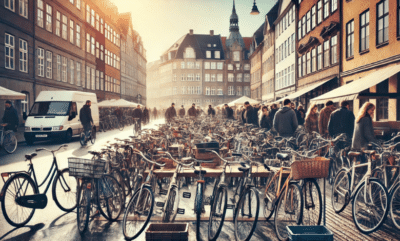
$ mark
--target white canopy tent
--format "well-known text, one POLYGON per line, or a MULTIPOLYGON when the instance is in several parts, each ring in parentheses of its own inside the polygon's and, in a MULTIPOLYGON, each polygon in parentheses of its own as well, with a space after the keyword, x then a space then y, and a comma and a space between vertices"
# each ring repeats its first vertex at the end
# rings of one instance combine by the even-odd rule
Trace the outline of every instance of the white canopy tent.
POLYGON ((136 108, 137 106, 138 105, 143 106, 143 105, 132 102, 130 102, 124 99, 119 99, 117 100, 113 99, 111 100, 106 100, 99 103, 99 107, 131 107, 136 108))
POLYGON ((25 94, 10 90, 1 86, 0 87, 0 100, 23 100, 27 97, 26 96, 25 94))
POLYGON ((246 96, 243 96, 239 98, 229 103, 228 102, 228 106, 238 106, 245 105, 243 104, 247 101, 251 104, 249 105, 259 104, 260 102, 256 100, 250 98, 246 96))

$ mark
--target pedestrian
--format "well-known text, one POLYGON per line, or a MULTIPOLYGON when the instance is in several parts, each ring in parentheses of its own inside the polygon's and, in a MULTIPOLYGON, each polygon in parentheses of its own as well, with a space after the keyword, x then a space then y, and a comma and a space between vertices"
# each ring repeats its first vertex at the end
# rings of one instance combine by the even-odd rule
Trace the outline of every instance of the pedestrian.
POLYGON ((211 107, 213 106, 209 105, 208 112, 208 116, 212 115, 210 116, 215 117, 215 110, 211 107))
POLYGON ((148 116, 149 122, 152 121, 152 113, 151 108, 148 108, 148 116))
POLYGON ((143 114, 144 124, 147 124, 149 121, 149 112, 146 106, 143 111, 143 114))
POLYGON ((304 125, 306 114, 305 116, 305 111, 303 107, 304 106, 299 105, 301 106, 298 106, 296 114, 297 115, 298 125, 304 125))
POLYGON ((366 102, 361 108, 356 118, 355 119, 355 124, 352 142, 352 149, 358 151, 359 151, 363 148, 367 148, 368 144, 372 142, 378 143, 377 142, 377 141, 374 134, 372 116, 374 116, 375 106, 375 105, 369 102, 366 102))
POLYGON ((349 110, 350 105, 348 101, 342 101, 341 104, 341 108, 332 112, 328 123, 328 127, 329 135, 333 138, 340 134, 345 133, 346 134, 348 139, 351 140, 353 135, 354 129, 355 116, 354 116, 353 112, 349 110))
POLYGON ((275 115, 278 110, 277 104, 272 104, 271 107, 271 109, 269 113, 269 118, 270 124, 272 127, 273 123, 273 122, 275 115))
POLYGON ((293 109, 291 109, 291 102, 288 98, 283 101, 284 106, 276 112, 273 123, 273 128, 278 132, 280 136, 287 137, 289 137, 294 136, 293 135, 296 130, 298 126, 297 117, 293 109))
POLYGON ((233 115, 233 111, 231 107, 228 106, 228 104, 224 104, 224 107, 226 108, 223 109, 225 113, 225 116, 224 117, 228 119, 234 119, 233 115))
POLYGON ((262 113, 260 123, 260 127, 263 128, 264 128, 268 130, 270 129, 270 126, 268 114, 269 114, 268 111, 268 106, 263 106, 262 109, 262 113))
POLYGON ((142 111, 139 104, 138 106, 137 104, 137 108, 133 111, 133 118, 137 118, 137 121, 138 129, 141 130, 141 124, 143 119, 143 115, 142 111))
POLYGON ((91 110, 91 101, 87 99, 86 103, 80 110, 79 117, 80 115, 80 121, 83 127, 85 134, 86 138, 90 137, 89 136, 89 132, 91 131, 92 127, 94 124, 92 117, 91 110))
POLYGON ((17 132, 17 130, 19 123, 19 119, 17 111, 13 106, 11 101, 9 100, 8 99, 5 103, 5 110, 2 118, 2 122, 1 126, 4 126, 4 131, 13 130, 11 131, 17 132))
POLYGON ((195 107, 195 103, 193 103, 192 106, 188 111, 188 115, 193 118, 195 118, 197 116, 197 112, 195 107))
POLYGON ((245 108, 245 110, 242 114, 243 118, 245 121, 245 123, 252 124, 253 124, 256 126, 258 126, 258 118, 257 113, 260 108, 259 106, 257 107, 255 107, 251 106, 249 102, 247 100, 244 104, 245 108))
POLYGON ((307 112, 304 125, 306 130, 309 134, 312 134, 315 130, 315 132, 319 133, 318 128, 318 107, 316 104, 312 104, 309 108, 307 112))
POLYGON ((158 118, 157 111, 156 107, 154 107, 153 112, 154 119, 157 120, 158 118))
POLYGON ((122 111, 118 106, 114 111, 113 113, 117 118, 120 123, 122 121, 122 117, 123 115, 122 111))
POLYGON ((165 119, 166 117, 167 122, 169 122, 174 118, 177 116, 175 108, 174 109, 175 104, 173 102, 170 107, 166 110, 165 115, 165 119))
POLYGON ((329 99, 326 103, 326 106, 321 110, 319 118, 319 124, 318 128, 321 135, 325 137, 328 137, 329 135, 328 128, 328 124, 331 113, 336 109, 334 106, 332 101, 330 100, 329 99))
POLYGON ((182 105, 180 110, 179 111, 179 115, 182 119, 185 115, 185 110, 183 105, 182 105))

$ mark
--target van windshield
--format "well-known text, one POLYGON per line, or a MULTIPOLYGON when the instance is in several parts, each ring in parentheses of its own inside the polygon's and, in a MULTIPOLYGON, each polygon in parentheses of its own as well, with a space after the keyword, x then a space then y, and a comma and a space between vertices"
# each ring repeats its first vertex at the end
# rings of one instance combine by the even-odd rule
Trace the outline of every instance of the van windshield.
POLYGON ((51 115, 60 116, 64 116, 68 115, 71 102, 61 101, 49 101, 47 102, 35 102, 30 112, 30 116, 46 116, 51 115))

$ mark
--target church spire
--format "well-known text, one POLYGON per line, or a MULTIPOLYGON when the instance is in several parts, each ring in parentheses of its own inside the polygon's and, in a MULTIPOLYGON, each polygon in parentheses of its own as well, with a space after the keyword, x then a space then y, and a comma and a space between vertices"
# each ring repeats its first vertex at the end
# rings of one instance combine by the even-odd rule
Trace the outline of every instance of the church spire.
POLYGON ((230 32, 237 32, 239 31, 238 22, 238 15, 236 13, 235 4, 235 0, 233 0, 233 6, 232 13, 230 17, 230 29, 229 27, 230 32))

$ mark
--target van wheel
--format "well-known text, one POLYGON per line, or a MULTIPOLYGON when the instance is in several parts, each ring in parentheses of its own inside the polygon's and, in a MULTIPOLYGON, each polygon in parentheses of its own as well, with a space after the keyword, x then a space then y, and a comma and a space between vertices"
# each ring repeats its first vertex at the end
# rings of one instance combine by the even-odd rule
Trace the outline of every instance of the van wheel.
POLYGON ((72 130, 70 129, 68 129, 66 133, 65 140, 65 142, 69 143, 70 141, 71 143, 72 137, 72 130))
POLYGON ((26 145, 31 145, 29 146, 33 145, 34 141, 34 138, 32 137, 27 138, 29 137, 25 138, 26 143, 28 144, 26 145))

